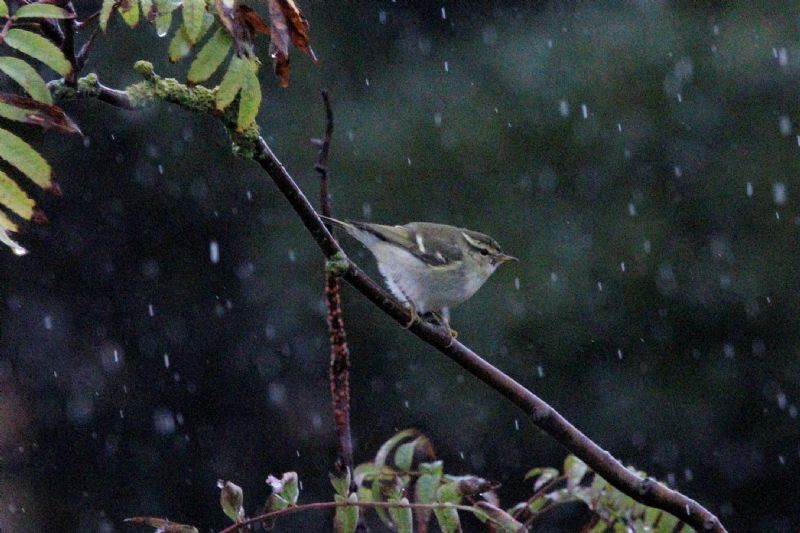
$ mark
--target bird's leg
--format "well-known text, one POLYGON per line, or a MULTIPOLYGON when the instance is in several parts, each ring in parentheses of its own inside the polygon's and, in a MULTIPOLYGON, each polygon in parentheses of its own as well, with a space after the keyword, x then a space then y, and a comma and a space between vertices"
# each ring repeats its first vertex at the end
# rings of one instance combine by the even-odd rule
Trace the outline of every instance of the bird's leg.
POLYGON ((420 316, 417 311, 414 303, 410 300, 406 301, 411 315, 411 319, 409 321, 404 327, 406 329, 410 328, 417 322, 421 320, 420 316))

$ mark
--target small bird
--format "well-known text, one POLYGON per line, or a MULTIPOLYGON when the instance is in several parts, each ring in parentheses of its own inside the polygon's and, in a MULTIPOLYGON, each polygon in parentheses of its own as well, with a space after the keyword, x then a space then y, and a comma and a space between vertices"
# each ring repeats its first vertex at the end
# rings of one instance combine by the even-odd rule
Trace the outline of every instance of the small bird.
POLYGON ((326 222, 343 229, 367 248, 376 258, 378 268, 391 292, 410 307, 413 318, 408 327, 422 315, 432 315, 450 329, 441 313, 469 299, 487 280, 501 264, 518 259, 503 253, 497 242, 485 234, 444 224, 413 222, 403 225, 393 226, 353 221, 342 221, 327 217, 322 217, 326 222))

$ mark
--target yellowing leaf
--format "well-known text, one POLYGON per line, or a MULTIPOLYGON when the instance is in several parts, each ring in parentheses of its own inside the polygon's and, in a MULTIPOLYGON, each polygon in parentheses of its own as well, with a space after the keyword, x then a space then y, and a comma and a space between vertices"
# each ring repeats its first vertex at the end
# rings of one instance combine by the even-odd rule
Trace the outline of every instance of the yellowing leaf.
POLYGON ((183 20, 187 35, 191 43, 195 44, 202 35, 204 17, 206 13, 206 4, 205 0, 184 0, 183 5, 183 20))
POLYGON ((172 21, 172 13, 167 13, 165 14, 158 15, 155 19, 156 32, 159 37, 163 37, 167 35, 169 31, 172 21))
POLYGON ((249 61, 234 55, 222 80, 218 88, 215 99, 216 101, 216 109, 223 110, 227 108, 233 101, 241 89, 245 74, 245 70, 252 68, 249 61))
POLYGON ((5 1, 6 0, 0 0, 0 17, 8 17, 9 13, 7 5, 5 1))
POLYGON ((258 113, 262 97, 260 85, 256 74, 258 69, 254 60, 250 60, 250 68, 244 68, 244 74, 242 84, 237 121, 237 130, 241 132, 252 125, 258 113))
POLYGON ((205 44, 201 49, 190 67, 187 77, 190 83, 199 83, 206 80, 216 71, 225 59, 230 51, 232 43, 232 39, 224 28, 219 28, 205 44))
POLYGON ((31 146, 19 137, 4 129, 0 129, 0 157, 11 165, 15 167, 35 183, 43 188, 47 188, 51 186, 52 174, 51 168, 47 161, 31 146))
POLYGON ((13 16, 14 19, 27 18, 44 18, 67 19, 75 18, 75 15, 60 7, 51 4, 35 3, 22 6, 16 10, 13 16))
POLYGON ((139 21, 140 15, 138 0, 127 0, 127 4, 123 1, 120 5, 119 12, 125 22, 129 27, 133 28, 137 26, 139 21))
POLYGON ((37 125, 45 129, 54 128, 65 133, 80 133, 79 128, 63 111, 60 107, 52 104, 48 105, 26 97, 0 93, 0 116, 13 120, 37 125))
POLYGON ((106 32, 108 25, 109 20, 115 6, 116 2, 115 0, 103 0, 101 7, 99 18, 99 25, 103 32, 106 32))
POLYGON ((3 205, 19 216, 27 220, 31 218, 33 214, 33 209, 35 202, 20 188, 18 184, 5 174, 4 172, 0 171, 0 205, 3 205))
POLYGON ((10 247, 15 255, 20 256, 27 254, 27 250, 7 235, 10 230, 16 232, 18 228, 1 210, 0 212, 0 242, 10 247))
POLYGON ((46 38, 28 31, 15 28, 9 30, 5 38, 5 43, 11 47, 42 62, 55 71, 63 76, 67 75, 72 71, 72 66, 58 47, 46 38))
POLYGON ((52 104, 52 98, 44 80, 33 67, 26 62, 17 58, 6 56, 0 58, 0 70, 20 85, 32 98, 43 103, 48 104, 52 104))

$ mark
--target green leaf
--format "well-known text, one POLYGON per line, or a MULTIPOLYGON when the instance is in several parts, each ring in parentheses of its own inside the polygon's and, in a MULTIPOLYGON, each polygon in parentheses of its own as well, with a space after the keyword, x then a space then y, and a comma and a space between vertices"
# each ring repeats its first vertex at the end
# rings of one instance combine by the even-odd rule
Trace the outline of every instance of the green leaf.
POLYGON ((237 55, 234 55, 222 80, 219 86, 215 97, 216 109, 221 111, 227 108, 233 101, 240 90, 244 79, 246 69, 250 68, 248 60, 243 59, 237 55))
POLYGON ((379 476, 382 470, 373 463, 362 463, 355 467, 353 474, 353 478, 357 486, 359 487, 363 486, 366 480, 372 480, 379 476))
POLYGON ((33 209, 35 202, 21 189, 17 183, 0 170, 0 205, 3 205, 19 216, 29 221, 33 214, 33 209))
POLYGON ((413 440, 415 441, 408 442, 398 446, 394 456, 394 464, 402 471, 410 471, 413 461, 416 444, 418 439, 413 440))
POLYGON ((147 20, 151 16, 151 12, 153 5, 152 0, 140 0, 142 14, 147 20))
POLYGON ((266 481, 271 488, 273 493, 278 495, 289 505, 295 505, 299 495, 299 482, 297 472, 284 472, 281 479, 279 479, 271 475, 269 475, 266 481))
POLYGON ((172 22, 172 13, 159 14, 155 19, 155 25, 157 34, 159 37, 163 37, 167 35, 171 26, 172 22))
POLYGON ((538 490, 547 483, 553 479, 557 478, 560 474, 560 473, 557 469, 548 467, 543 468, 541 467, 537 467, 527 472, 524 479, 527 480, 535 477, 537 478, 534 484, 534 491, 538 490))
POLYGON ((402 441, 409 438, 418 436, 420 432, 415 429, 406 429, 399 432, 383 443, 376 454, 374 462, 376 466, 381 467, 385 465, 389 454, 394 447, 402 441))
POLYGON ((284 486, 283 490, 281 494, 290 505, 296 505, 299 495, 299 480, 296 472, 288 472, 283 474, 283 479, 282 479, 284 486))
MULTIPOLYGON (((422 473, 417 479, 414 488, 414 501, 418 503, 435 503, 437 492, 441 482, 442 470, 442 462, 438 461, 434 463, 422 463, 419 467, 422 473)), ((431 514, 430 509, 416 509, 417 528, 423 530, 428 522, 431 514)))
POLYGON ((204 17, 206 13, 206 4, 205 0, 184 0, 183 5, 183 21, 189 41, 193 44, 197 42, 202 35, 203 29, 204 17))
POLYGON ((0 129, 0 159, 4 160, 19 170, 35 183, 43 188, 51 187, 52 171, 50 166, 47 162, 36 150, 23 140, 15 135, 4 129, 0 129))
POLYGON ((435 508, 434 513, 440 528, 445 533, 462 533, 462 530, 458 513, 456 509, 452 508, 435 508))
POLYGON ((590 531, 589 533, 601 533, 605 532, 608 528, 608 523, 601 519, 598 522, 590 531))
MULTIPOLYGON (((359 512, 359 507, 355 506, 344 506, 337 507, 334 519, 335 533, 354 533, 358 524, 359 512)), ((336 502, 342 502, 346 501, 359 502, 357 494, 353 493, 347 498, 338 494, 334 497, 336 502)))
POLYGON ((329 473, 329 478, 334 489, 336 494, 346 498, 350 491, 351 478, 350 469, 346 467, 346 471, 343 476, 339 476, 329 473))
POLYGON ((115 0, 103 0, 99 16, 99 25, 102 31, 106 33, 111 14, 115 6, 115 0))
POLYGON ((220 504, 224 513, 236 524, 243 520, 245 515, 243 507, 243 490, 237 485, 229 481, 224 481, 220 479, 217 483, 218 488, 220 488, 220 504))
POLYGON ((250 68, 246 67, 242 70, 244 70, 237 120, 237 131, 243 131, 253 124, 258 113, 262 97, 260 84, 256 75, 257 69, 257 64, 256 59, 249 60, 250 68))
POLYGON ((8 8, 6 3, 5 0, 0 0, 0 17, 5 17, 7 18, 9 14, 8 8))
POLYGON ((409 502, 407 498, 398 499, 390 499, 389 503, 396 503, 400 505, 399 507, 389 507, 389 513, 395 525, 396 531, 399 533, 413 533, 413 518, 412 509, 408 506, 409 502))
POLYGON ((475 504, 476 508, 485 514, 490 521, 499 527, 499 532, 506 533, 523 533, 527 531, 524 525, 516 520, 510 515, 504 511, 485 501, 480 501, 475 504))
POLYGON ((23 5, 15 11, 13 17, 14 19, 27 18, 43 18, 66 19, 70 19, 75 17, 75 15, 60 7, 50 4, 35 3, 33 4, 23 5))
POLYGON ((187 77, 191 83, 199 83, 208 79, 219 67, 225 59, 230 51, 232 44, 232 40, 230 36, 224 28, 219 28, 205 44, 201 49, 190 67, 187 77))
POLYGON ((0 58, 0 71, 2 71, 22 87, 33 99, 46 104, 52 104, 52 98, 44 80, 33 67, 24 61, 13 57, 5 56, 0 58))
POLYGON ((131 28, 135 28, 139 24, 140 13, 138 0, 127 0, 130 2, 126 8, 122 3, 119 12, 126 24, 131 28))
MULTIPOLYGON (((189 39, 185 25, 181 25, 174 35, 169 46, 169 60, 174 63, 186 57, 191 51, 193 44, 189 39)), ((202 26, 200 38, 204 35, 213 24, 215 19, 211 13, 206 12, 204 16, 203 26, 202 26)))
POLYGON ((175 33, 168 47, 168 57, 170 62, 174 63, 187 56, 191 51, 192 45, 189 41, 185 27, 181 26, 175 33))
POLYGON ((564 473, 567 477, 567 487, 568 491, 572 491, 582 480, 588 470, 588 466, 576 456, 569 454, 565 459, 563 468, 564 473))
POLYGON ((67 76, 72 71, 72 66, 58 47, 47 39, 37 34, 24 30, 14 28, 8 31, 4 42, 11 47, 42 62, 55 71, 63 76, 67 76))

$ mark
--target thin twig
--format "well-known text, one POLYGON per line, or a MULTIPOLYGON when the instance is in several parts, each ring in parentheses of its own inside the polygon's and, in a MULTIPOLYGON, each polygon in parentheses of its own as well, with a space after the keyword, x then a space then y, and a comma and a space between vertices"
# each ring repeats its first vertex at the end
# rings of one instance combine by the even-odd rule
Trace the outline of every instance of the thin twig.
POLYGON ((90 36, 84 44, 83 44, 76 57, 76 64, 75 68, 79 73, 83 68, 88 58, 88 56, 92 49, 100 32, 100 28, 96 27, 92 32, 90 36))
MULTIPOLYGON (((666 511, 700 531, 727 532, 716 516, 696 501, 650 478, 644 479, 629 469, 591 440, 544 401, 444 331, 423 321, 415 321, 408 330, 441 352, 523 410, 539 428, 546 432, 616 488, 640 503, 666 511)), ((347 263, 341 276, 386 314, 402 325, 409 324, 411 317, 408 309, 361 270, 347 257, 304 194, 262 137, 258 137, 253 158, 267 173, 289 202, 304 225, 327 258, 337 258, 347 263)), ((133 106, 129 99, 127 105, 120 99, 121 107, 129 109, 133 106)))
MULTIPOLYGON (((350 390, 349 379, 350 361, 340 297, 340 279, 326 270, 325 292, 330 349, 329 384, 338 445, 338 456, 337 465, 341 471, 353 471, 353 452, 350 422, 350 390)), ((324 136, 318 143, 320 149, 315 169, 320 177, 320 201, 322 215, 331 216, 331 200, 329 192, 329 177, 328 158, 334 125, 332 109, 328 92, 321 91, 326 114, 326 128, 324 136)))
POLYGON ((232 524, 218 533, 232 533, 241 530, 251 524, 264 521, 265 520, 299 512, 317 510, 326 510, 341 507, 380 508, 399 508, 422 509, 430 510, 437 509, 453 509, 468 512, 475 512, 475 508, 464 505, 445 503, 433 503, 429 504, 417 503, 411 503, 403 504, 392 502, 379 502, 363 501, 365 502, 345 500, 337 502, 318 502, 293 506, 263 514, 247 519, 237 524, 232 524))
MULTIPOLYGON (((64 20, 64 27, 63 32, 64 38, 60 45, 61 50, 66 58, 72 66, 71 70, 64 79, 66 85, 73 87, 77 86, 77 77, 80 69, 78 67, 75 52, 75 40, 76 22, 74 18, 64 20)), ((67 11, 75 17, 76 13, 73 5, 70 1, 66 6, 67 11)))

